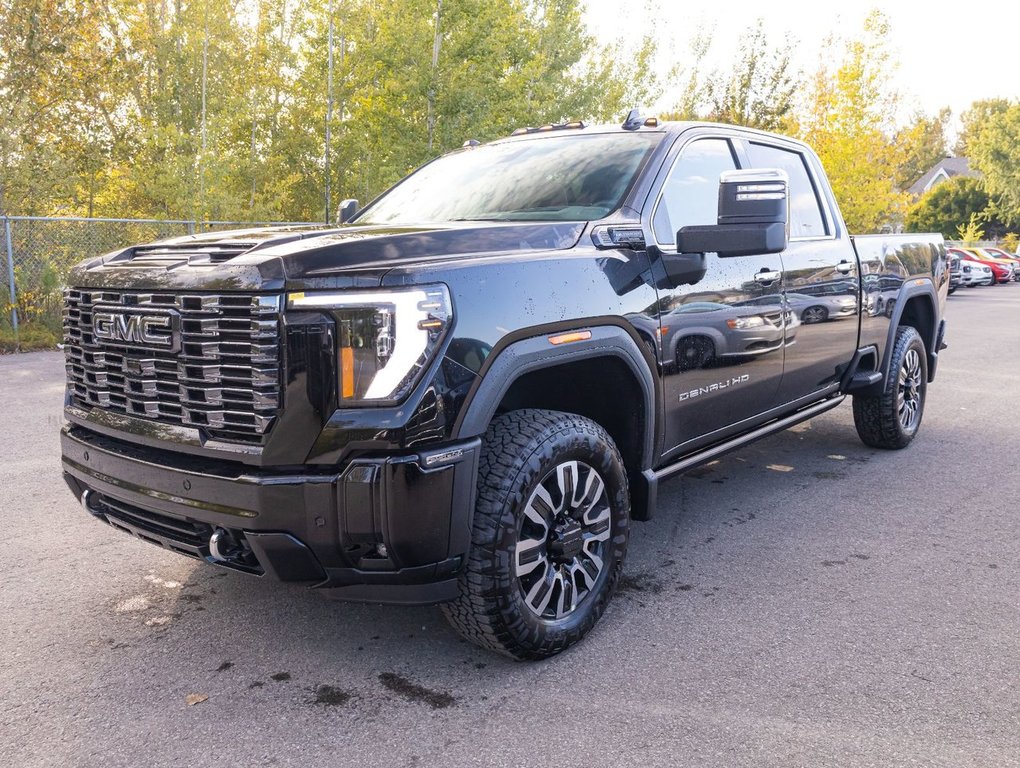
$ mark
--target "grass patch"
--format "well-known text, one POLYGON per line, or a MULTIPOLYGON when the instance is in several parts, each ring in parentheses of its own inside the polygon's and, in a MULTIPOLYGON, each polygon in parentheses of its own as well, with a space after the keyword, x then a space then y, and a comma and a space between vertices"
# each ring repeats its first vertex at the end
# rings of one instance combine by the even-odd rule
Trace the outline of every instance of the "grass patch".
POLYGON ((20 327, 17 339, 12 329, 6 328, 0 328, 0 354, 7 354, 17 352, 23 352, 54 349, 60 340, 58 335, 48 328, 40 324, 30 323, 20 327))

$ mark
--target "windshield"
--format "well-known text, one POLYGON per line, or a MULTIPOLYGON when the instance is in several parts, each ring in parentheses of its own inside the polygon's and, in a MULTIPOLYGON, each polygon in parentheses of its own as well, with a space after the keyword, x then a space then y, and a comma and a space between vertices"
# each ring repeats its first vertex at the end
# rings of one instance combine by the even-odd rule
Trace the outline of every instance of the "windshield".
POLYGON ((663 134, 613 134, 574 135, 510 142, 467 149, 440 158, 418 170, 381 197, 356 218, 355 224, 414 224, 474 220, 523 221, 575 221, 601 219, 619 207, 646 158, 663 134))

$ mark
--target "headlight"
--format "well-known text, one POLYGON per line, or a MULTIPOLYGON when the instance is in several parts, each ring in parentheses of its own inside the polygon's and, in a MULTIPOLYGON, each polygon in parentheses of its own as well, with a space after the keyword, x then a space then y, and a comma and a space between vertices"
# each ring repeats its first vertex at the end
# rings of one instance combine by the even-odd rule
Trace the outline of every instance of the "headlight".
POLYGON ((726 321, 728 326, 732 329, 749 329, 764 326, 765 322, 761 316, 749 316, 730 319, 726 321))
POLYGON ((362 401, 381 403, 400 400, 417 382, 419 375, 433 357, 453 319, 452 308, 447 288, 441 284, 406 289, 382 290, 367 292, 293 293, 288 296, 288 309, 327 309, 337 321, 338 393, 341 405, 362 401))

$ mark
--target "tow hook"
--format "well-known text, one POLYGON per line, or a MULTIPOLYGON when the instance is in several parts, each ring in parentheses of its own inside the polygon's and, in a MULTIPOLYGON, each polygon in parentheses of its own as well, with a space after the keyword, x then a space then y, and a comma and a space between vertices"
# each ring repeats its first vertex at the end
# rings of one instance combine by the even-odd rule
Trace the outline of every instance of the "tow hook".
POLYGON ((242 559, 246 553, 244 548, 230 532, 222 528, 216 528, 210 537, 209 544, 210 556, 214 561, 228 563, 236 562, 242 559))

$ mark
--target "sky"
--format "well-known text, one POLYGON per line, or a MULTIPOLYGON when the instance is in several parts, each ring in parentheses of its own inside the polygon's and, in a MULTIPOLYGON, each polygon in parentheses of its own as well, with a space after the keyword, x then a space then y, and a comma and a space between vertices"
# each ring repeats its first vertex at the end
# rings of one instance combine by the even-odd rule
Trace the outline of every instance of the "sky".
MULTIPOLYGON (((706 66, 727 68, 741 32, 762 16, 771 41, 778 45, 787 32, 794 38, 794 65, 808 72, 816 67, 824 38, 833 31, 852 37, 860 34, 864 17, 877 6, 890 20, 892 50, 900 65, 893 75, 895 88, 903 95, 899 118, 905 120, 918 109, 932 115, 945 106, 952 108, 955 118, 975 100, 993 97, 1020 99, 1020 3, 1000 0, 967 0, 963 2, 923 2, 902 0, 841 0, 837 2, 788 0, 656 0, 606 0, 587 0, 585 22, 602 43, 616 42, 622 34, 637 41, 651 31, 667 50, 671 44, 680 59, 688 52, 688 41, 699 26, 713 30, 713 43, 706 66)), ((644 106, 666 109, 670 102, 667 94, 662 104, 644 106)))

